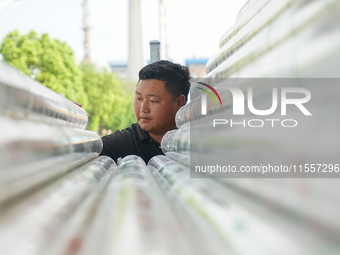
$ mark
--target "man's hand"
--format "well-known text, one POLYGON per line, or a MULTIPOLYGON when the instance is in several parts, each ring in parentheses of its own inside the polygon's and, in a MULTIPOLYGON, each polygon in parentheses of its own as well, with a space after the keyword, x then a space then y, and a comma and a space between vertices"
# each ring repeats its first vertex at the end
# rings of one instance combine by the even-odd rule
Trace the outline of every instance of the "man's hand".
POLYGON ((80 107, 82 107, 82 105, 83 104, 79 103, 72 101, 73 103, 80 107))

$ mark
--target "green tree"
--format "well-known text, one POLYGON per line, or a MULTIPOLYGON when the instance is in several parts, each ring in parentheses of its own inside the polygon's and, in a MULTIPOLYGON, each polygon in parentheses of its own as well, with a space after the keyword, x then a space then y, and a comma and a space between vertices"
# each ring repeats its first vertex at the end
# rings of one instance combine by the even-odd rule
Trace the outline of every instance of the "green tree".
POLYGON ((71 48, 64 43, 56 39, 50 39, 48 35, 44 34, 40 37, 33 31, 26 35, 21 35, 17 30, 8 34, 4 39, 1 45, 0 52, 3 56, 3 60, 25 73, 56 92, 62 94, 70 100, 82 103, 89 116, 89 124, 88 129, 98 132, 102 128, 114 130, 125 128, 135 121, 133 110, 133 94, 127 90, 128 86, 114 76, 105 69, 101 69, 92 64, 81 63, 79 66, 75 64, 74 54, 71 48))
POLYGON ((14 32, 10 32, 4 39, 1 45, 0 51, 3 56, 3 60, 35 79, 54 91, 63 95, 70 100, 80 102, 87 104, 88 100, 83 88, 82 79, 82 73, 80 69, 75 63, 74 54, 72 50, 67 44, 55 39, 50 39, 48 34, 43 34, 40 38, 33 29, 28 35, 20 35, 16 29, 14 32))
POLYGON ((133 110, 133 93, 129 94, 122 88, 127 86, 123 82, 118 80, 114 75, 110 73, 105 69, 100 69, 93 64, 85 63, 81 63, 80 67, 83 73, 83 83, 85 91, 88 96, 89 104, 83 106, 89 116, 89 129, 97 131, 102 128, 114 130, 118 130, 126 127, 135 121, 133 110))

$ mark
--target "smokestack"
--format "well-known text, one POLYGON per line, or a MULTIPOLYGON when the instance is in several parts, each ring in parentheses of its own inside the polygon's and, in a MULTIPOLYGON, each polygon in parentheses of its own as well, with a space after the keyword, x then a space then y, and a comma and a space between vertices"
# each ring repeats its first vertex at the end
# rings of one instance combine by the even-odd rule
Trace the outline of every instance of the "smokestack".
POLYGON ((138 73, 140 69, 144 66, 143 62, 143 53, 142 32, 142 28, 141 9, 140 0, 129 0, 129 45, 128 68, 128 81, 138 81, 138 73))

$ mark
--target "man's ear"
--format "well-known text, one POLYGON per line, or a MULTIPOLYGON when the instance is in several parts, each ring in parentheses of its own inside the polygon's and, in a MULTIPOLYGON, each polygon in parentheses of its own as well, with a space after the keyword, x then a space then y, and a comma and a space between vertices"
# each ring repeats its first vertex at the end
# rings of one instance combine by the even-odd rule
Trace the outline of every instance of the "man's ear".
POLYGON ((184 107, 186 99, 185 97, 182 93, 177 99, 176 102, 177 100, 177 106, 179 110, 183 105, 184 107))

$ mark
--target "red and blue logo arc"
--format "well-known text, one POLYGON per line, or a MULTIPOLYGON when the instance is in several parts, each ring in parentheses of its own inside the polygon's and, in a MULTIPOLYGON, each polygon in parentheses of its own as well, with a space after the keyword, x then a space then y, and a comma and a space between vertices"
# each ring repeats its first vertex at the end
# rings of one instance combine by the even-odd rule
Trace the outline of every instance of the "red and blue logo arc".
MULTIPOLYGON (((214 93, 217 97, 218 98, 221 105, 222 107, 222 102, 220 97, 216 90, 211 86, 202 82, 196 82, 202 85, 207 87, 208 88, 212 91, 214 92, 214 93)), ((206 89, 199 87, 197 87, 197 88, 202 90, 208 94, 210 95, 210 96, 213 100, 216 106, 217 104, 217 103, 212 93, 210 92, 206 89)))

